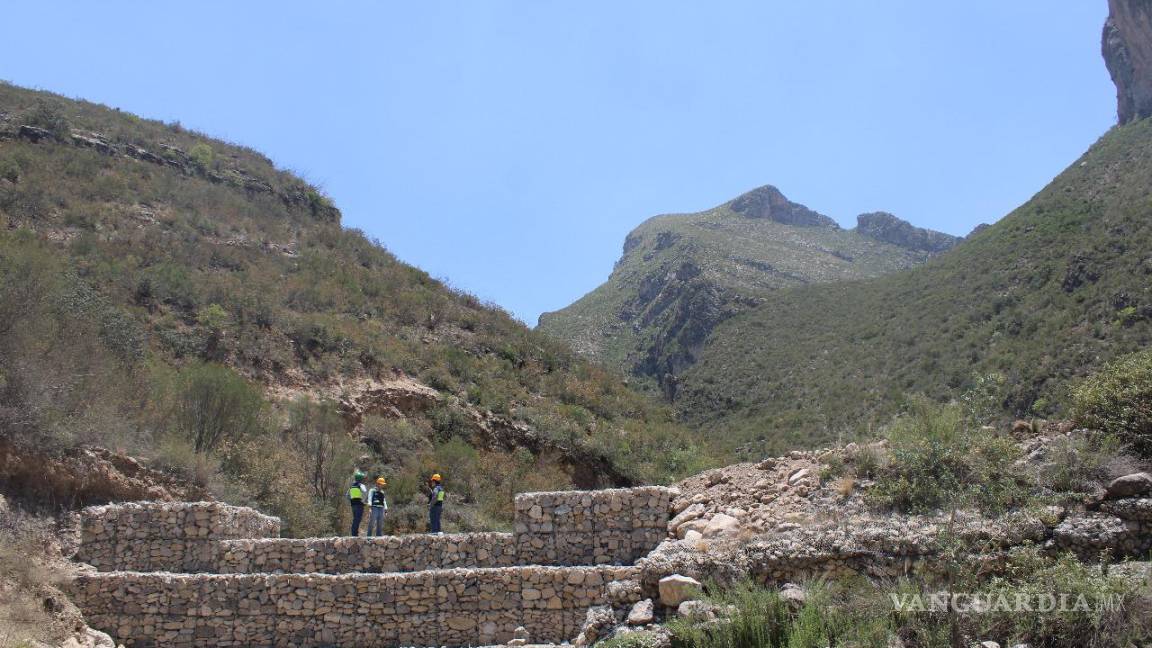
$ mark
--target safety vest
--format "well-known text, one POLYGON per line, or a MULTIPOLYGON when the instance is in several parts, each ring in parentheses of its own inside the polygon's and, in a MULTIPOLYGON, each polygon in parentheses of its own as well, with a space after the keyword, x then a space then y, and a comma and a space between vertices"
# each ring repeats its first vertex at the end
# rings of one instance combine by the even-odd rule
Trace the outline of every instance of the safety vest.
POLYGON ((435 504, 440 505, 444 504, 446 493, 442 486, 435 486, 435 504))
POLYGON ((352 503, 363 503, 363 492, 361 484, 357 483, 354 483, 348 492, 349 498, 352 503))
POLYGON ((385 496, 383 491, 378 489, 371 491, 371 500, 370 504, 374 507, 383 507, 385 504, 385 496))

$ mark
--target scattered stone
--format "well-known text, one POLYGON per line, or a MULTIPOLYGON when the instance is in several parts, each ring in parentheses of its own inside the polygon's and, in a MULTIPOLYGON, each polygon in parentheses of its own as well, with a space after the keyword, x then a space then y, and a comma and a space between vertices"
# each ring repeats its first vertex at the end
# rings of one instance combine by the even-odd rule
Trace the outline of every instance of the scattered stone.
POLYGON ((787 583, 780 589, 780 597, 787 602, 790 607, 797 608, 803 607, 807 600, 807 594, 805 590, 798 585, 791 583, 787 583))
POLYGON ((732 535, 739 530, 740 522, 738 518, 722 513, 718 513, 709 520, 702 532, 703 537, 708 538, 732 535))
POLYGON ((594 606, 587 609, 584 623, 579 634, 573 644, 577 646, 591 645, 600 639, 606 637, 609 631, 616 626, 616 618, 611 606, 594 606))
POLYGON ((606 596, 609 602, 622 606, 630 603, 639 599, 642 591, 640 583, 634 580, 619 580, 609 582, 606 586, 606 596))
POLYGON ((688 600, 681 603, 677 608, 677 615, 688 620, 698 623, 702 623, 716 620, 715 606, 704 601, 696 600, 688 600))
POLYGON ((649 598, 636 603, 628 613, 626 621, 628 624, 634 626, 651 624, 654 620, 654 602, 649 598))
POLYGON ((702 593, 702 585, 696 579, 678 574, 674 574, 660 579, 658 583, 659 598, 662 604, 668 607, 677 607, 684 601, 698 598, 702 593))

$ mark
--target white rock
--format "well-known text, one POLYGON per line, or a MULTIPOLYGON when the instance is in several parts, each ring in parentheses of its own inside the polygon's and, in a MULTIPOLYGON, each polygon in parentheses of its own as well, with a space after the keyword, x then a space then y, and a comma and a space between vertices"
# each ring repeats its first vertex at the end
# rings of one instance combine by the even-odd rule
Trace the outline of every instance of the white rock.
POLYGON ((787 481, 789 485, 795 485, 807 478, 811 471, 807 468, 801 468, 790 475, 787 481))
POLYGON ((739 529, 740 523, 739 519, 723 513, 719 513, 712 517, 702 531, 703 536, 707 538, 725 536, 735 534, 739 529))
POLYGON ((678 607, 683 601, 697 599, 702 593, 702 584, 695 579, 678 574, 674 574, 660 579, 658 583, 658 590, 661 603, 668 607, 678 607))
POLYGON ((645 599, 636 603, 632 608, 627 616, 626 622, 630 625, 646 625, 652 623, 654 619, 654 604, 652 599, 645 599))

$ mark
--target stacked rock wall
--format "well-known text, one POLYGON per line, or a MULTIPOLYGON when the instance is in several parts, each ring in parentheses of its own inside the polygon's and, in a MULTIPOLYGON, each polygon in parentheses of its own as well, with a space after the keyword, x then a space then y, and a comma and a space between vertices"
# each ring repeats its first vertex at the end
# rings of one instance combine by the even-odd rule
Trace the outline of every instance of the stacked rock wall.
POLYGON ((261 514, 253 509, 208 502, 194 503, 135 503, 89 507, 81 515, 81 541, 76 558, 105 572, 118 570, 188 572, 214 571, 217 553, 217 541, 224 539, 277 537, 280 531, 280 519, 261 514))
POLYGON ((656 547, 667 535, 667 523, 675 490, 662 487, 642 487, 630 489, 613 489, 597 491, 566 491, 519 494, 515 500, 515 526, 517 558, 520 564, 563 565, 610 564, 630 564, 656 547))
POLYGON ((225 574, 242 573, 324 573, 329 574, 410 572, 436 569, 509 567, 517 564, 514 537, 511 533, 473 533, 467 534, 393 536, 374 538, 247 539, 221 541, 214 571, 225 574))
POLYGON ((388 574, 325 575, 265 574, 211 575, 119 573, 95 573, 79 576, 72 586, 73 597, 91 626, 103 628, 133 648, 209 646, 398 646, 454 646, 502 644, 510 640, 516 627, 524 626, 534 642, 561 643, 577 635, 589 607, 607 603, 606 583, 636 577, 636 567, 528 567, 460 569, 388 574))

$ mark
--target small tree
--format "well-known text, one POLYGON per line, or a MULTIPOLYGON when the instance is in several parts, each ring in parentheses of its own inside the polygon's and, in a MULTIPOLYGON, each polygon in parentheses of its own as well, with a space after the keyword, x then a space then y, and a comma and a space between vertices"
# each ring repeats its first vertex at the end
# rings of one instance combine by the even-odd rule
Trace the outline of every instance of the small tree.
POLYGON ((316 498, 328 501, 338 497, 343 487, 343 482, 356 458, 357 445, 347 434, 344 422, 335 405, 330 402, 315 403, 307 398, 300 398, 292 406, 290 412, 290 430, 292 441, 304 458, 313 494, 316 498))
POLYGON ((264 402, 260 391, 231 369, 211 363, 194 364, 181 372, 175 408, 176 425, 191 441, 196 451, 200 453, 210 453, 223 442, 242 439, 259 431, 264 402))

